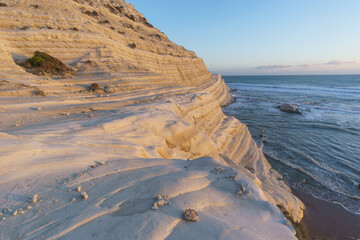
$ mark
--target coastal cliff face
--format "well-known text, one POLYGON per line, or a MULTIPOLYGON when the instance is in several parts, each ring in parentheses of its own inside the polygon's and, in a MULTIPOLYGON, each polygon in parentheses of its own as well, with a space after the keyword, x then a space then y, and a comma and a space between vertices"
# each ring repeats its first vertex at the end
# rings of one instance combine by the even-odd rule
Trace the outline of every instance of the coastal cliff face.
POLYGON ((138 13, 131 4, 121 1, 99 1, 69 0, 47 1, 11 1, 6 1, 7 7, 1 7, 0 16, 0 45, 2 50, 0 67, 5 70, 1 72, 3 76, 13 75, 16 68, 9 54, 17 54, 31 57, 34 52, 41 49, 78 69, 82 72, 86 72, 84 63, 89 60, 100 69, 105 72, 145 72, 160 73, 167 77, 163 84, 175 83, 183 85, 196 86, 203 84, 211 78, 201 58, 196 57, 195 53, 173 43, 168 39, 166 35, 151 25, 142 14, 138 13))
POLYGON ((276 205, 282 205, 297 223, 302 217, 303 204, 293 195, 280 176, 270 165, 253 140, 246 126, 234 118, 224 115, 220 107, 233 101, 229 89, 219 75, 209 74, 204 63, 195 53, 173 43, 161 32, 150 24, 132 5, 123 1, 91 0, 74 0, 40 1, 11 0, 4 2, 6 6, 0 7, 0 145, 0 209, 4 209, 0 226, 0 237, 6 239, 103 239, 107 238, 128 239, 181 239, 185 238, 210 239, 290 239, 295 238, 295 232, 276 205), (30 73, 16 63, 32 56, 35 51, 44 51, 67 64, 77 73, 67 76, 38 76, 30 73), (186 223, 181 217, 185 208, 194 208, 200 213, 199 223, 186 223), (168 196, 171 203, 156 210, 150 210, 157 195, 168 196), (96 83, 102 88, 98 92, 89 90, 90 83, 96 83), (31 203, 29 196, 39 194, 39 201, 31 203), (79 192, 86 192, 88 199, 83 200, 79 192))

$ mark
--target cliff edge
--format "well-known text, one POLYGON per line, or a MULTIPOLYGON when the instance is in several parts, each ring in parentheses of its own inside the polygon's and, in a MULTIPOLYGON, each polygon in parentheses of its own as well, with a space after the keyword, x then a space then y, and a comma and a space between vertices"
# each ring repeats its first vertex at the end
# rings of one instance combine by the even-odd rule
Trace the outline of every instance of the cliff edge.
POLYGON ((173 43, 130 4, 120 0, 9 0, 0 2, 0 190, 0 238, 5 239, 172 239, 295 239, 295 230, 277 206, 288 212, 296 223, 301 220, 304 206, 292 193, 278 172, 272 168, 253 140, 246 126, 234 118, 224 115, 220 107, 233 101, 229 90, 220 75, 212 75, 195 53, 173 43), (47 53, 66 65, 70 71, 59 75, 32 71, 29 60, 36 51, 47 53), (190 208, 198 212, 199 222, 187 222, 183 217, 183 211, 190 208))

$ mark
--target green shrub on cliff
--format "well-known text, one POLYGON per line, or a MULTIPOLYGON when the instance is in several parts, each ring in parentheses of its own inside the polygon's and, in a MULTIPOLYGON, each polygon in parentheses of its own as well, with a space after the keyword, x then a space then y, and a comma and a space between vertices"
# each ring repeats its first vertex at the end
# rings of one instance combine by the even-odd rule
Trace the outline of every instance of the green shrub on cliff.
POLYGON ((67 72, 71 72, 71 69, 68 67, 58 59, 55 58, 44 52, 35 51, 34 56, 27 60, 25 64, 25 67, 31 70, 32 73, 39 75, 51 74, 54 75, 63 75, 67 72))
POLYGON ((53 57, 43 52, 36 51, 34 54, 34 56, 26 61, 33 67, 37 67, 41 66, 44 62, 52 60, 53 57))
POLYGON ((28 64, 29 62, 31 66, 34 67, 38 67, 44 62, 46 61, 42 58, 38 56, 34 56, 28 60, 28 64))

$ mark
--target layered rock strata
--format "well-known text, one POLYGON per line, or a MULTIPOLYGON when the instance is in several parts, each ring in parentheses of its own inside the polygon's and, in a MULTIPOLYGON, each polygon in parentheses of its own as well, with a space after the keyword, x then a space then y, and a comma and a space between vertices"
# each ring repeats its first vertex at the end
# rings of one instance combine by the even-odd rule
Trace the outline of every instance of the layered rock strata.
POLYGON ((303 204, 293 195, 280 176, 270 165, 253 140, 246 126, 234 118, 224 115, 220 107, 233 101, 229 89, 219 75, 211 75, 203 62, 195 53, 173 43, 164 34, 154 27, 130 4, 123 1, 91 0, 28 1, 22 0, 8 0, 5 7, 0 7, 0 170, 0 209, 4 209, 0 229, 0 237, 6 239, 101 239, 109 238, 132 239, 183 239, 187 234, 206 239, 232 238, 261 239, 292 239, 295 233, 276 205, 281 205, 290 213, 295 221, 301 221, 303 204), (66 63, 77 72, 71 76, 35 76, 15 63, 32 56, 34 51, 44 51, 66 63), (199 223, 183 223, 182 218, 184 209, 195 209, 199 214, 199 223), (169 197, 170 205, 163 206, 157 211, 150 210, 157 195, 169 197), (244 186, 252 194, 240 196, 236 194, 244 186), (91 83, 97 83, 101 91, 89 91, 91 83), (37 203, 30 203, 28 197, 38 193, 37 203), (77 189, 78 185, 87 196, 85 202, 77 189))

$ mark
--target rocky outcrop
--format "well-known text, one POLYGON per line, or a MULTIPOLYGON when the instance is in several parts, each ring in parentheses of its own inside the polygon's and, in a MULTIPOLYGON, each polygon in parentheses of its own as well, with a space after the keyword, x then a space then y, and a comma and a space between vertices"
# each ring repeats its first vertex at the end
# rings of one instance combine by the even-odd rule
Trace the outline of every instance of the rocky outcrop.
POLYGON ((280 110, 284 112, 292 113, 297 114, 301 114, 301 113, 295 106, 288 104, 281 104, 283 105, 279 106, 280 110))

